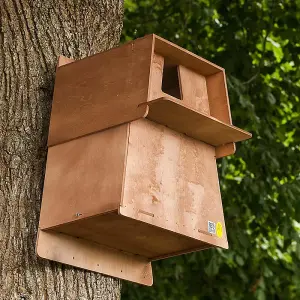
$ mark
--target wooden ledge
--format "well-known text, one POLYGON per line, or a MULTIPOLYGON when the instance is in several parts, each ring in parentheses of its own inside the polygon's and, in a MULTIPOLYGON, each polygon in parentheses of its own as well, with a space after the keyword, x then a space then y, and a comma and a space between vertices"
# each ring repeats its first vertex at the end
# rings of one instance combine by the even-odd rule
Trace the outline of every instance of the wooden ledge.
POLYGON ((153 121, 166 126, 178 132, 186 134, 186 135, 214 146, 219 146, 233 142, 237 142, 251 138, 252 134, 234 126, 223 122, 215 118, 197 111, 184 105, 181 100, 176 100, 176 98, 166 96, 146 102, 141 103, 139 106, 146 105, 150 108, 146 118, 153 121))
POLYGON ((96 272, 130 281, 144 285, 151 286, 153 282, 151 262, 146 258, 114 249, 83 239, 52 231, 44 231, 39 229, 36 250, 38 257, 51 260, 81 268, 96 272))

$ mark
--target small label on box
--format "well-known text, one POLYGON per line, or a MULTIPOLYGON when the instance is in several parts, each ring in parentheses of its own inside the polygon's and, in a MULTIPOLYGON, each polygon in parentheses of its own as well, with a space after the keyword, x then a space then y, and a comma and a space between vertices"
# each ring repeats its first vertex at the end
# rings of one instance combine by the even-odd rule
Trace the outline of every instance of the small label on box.
POLYGON ((216 224, 214 222, 210 221, 208 221, 208 231, 210 234, 214 234, 215 236, 216 232, 216 224))
POLYGON ((219 222, 218 221, 216 228, 216 233, 219 238, 222 238, 223 234, 223 228, 221 223, 219 222))

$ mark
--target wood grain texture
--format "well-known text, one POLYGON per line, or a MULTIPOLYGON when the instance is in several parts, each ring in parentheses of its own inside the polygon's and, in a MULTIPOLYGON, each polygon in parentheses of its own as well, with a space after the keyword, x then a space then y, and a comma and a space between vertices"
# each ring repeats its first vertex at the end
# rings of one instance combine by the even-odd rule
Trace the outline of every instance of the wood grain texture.
POLYGON ((152 61, 151 66, 150 81, 150 85, 148 101, 161 97, 163 93, 162 92, 162 80, 164 64, 164 57, 156 53, 153 53, 152 61))
POLYGON ((138 261, 155 260, 214 247, 228 247, 216 165, 214 147, 193 139, 160 125, 145 119, 136 121, 89 135, 49 148, 44 194, 41 216, 41 227, 47 232, 56 231, 59 236, 59 241, 49 239, 45 241, 38 239, 38 252, 42 257, 73 265, 144 284, 150 284, 149 280, 145 283, 138 275, 141 267, 132 262, 136 254, 138 261), (222 238, 208 233, 208 221, 221 222, 224 229, 222 238), (120 265, 126 265, 126 257, 131 254, 127 271, 120 276, 120 265), (67 253, 71 251, 73 257, 80 257, 74 262, 67 253), (97 262, 104 264, 104 268, 95 268, 97 262), (103 246, 113 249, 109 255, 103 246), (76 211, 83 213, 76 216, 76 211), (41 244, 44 250, 39 250, 41 244))
POLYGON ((207 115, 194 110, 194 109, 188 107, 181 101, 175 98, 168 96, 167 96, 141 104, 150 106, 147 118, 158 123, 166 126, 176 131, 183 133, 200 141, 202 141, 214 146, 218 146, 232 142, 242 141, 251 138, 251 134, 232 125, 227 124, 207 115))
POLYGON ((146 113, 146 107, 138 107, 139 102, 140 103, 148 100, 148 94, 152 49, 152 36, 147 36, 108 51, 94 55, 57 69, 48 141, 49 146, 57 144, 88 134, 143 117, 146 113))
MULTIPOLYGON (((182 100, 189 107, 204 114, 210 115, 224 123, 232 125, 225 74, 223 69, 206 60, 155 35, 149 35, 107 52, 99 54, 58 69, 57 74, 48 142, 49 146, 64 142, 80 136, 144 117, 147 113, 148 106, 138 105, 145 100, 153 100, 168 94, 182 100), (167 71, 172 71, 172 66, 178 71, 179 81, 177 86, 175 80, 167 71), (170 85, 175 84, 166 90, 167 78, 170 85), (120 67, 120 72, 115 72, 115 65, 120 67)), ((235 143, 217 144, 216 154, 217 158, 233 154, 235 150, 235 143)), ((62 66, 71 61, 66 58, 61 58, 62 66)))
POLYGON ((146 258, 103 246, 90 241, 51 231, 46 232, 41 230, 40 229, 37 248, 37 253, 40 257, 85 269, 124 279, 146 285, 152 285, 153 283, 151 262, 146 258))
POLYGON ((185 67, 186 66, 179 65, 179 77, 182 93, 182 99, 184 103, 189 107, 193 108, 195 110, 205 114, 210 115, 209 101, 208 96, 206 84, 206 77, 192 70, 185 67))
POLYGON ((234 154, 236 150, 236 146, 234 142, 232 143, 230 143, 219 146, 216 147, 216 157, 217 159, 220 158, 234 154))
POLYGON ((228 95, 226 81, 225 72, 223 71, 210 76, 206 77, 207 90, 209 99, 210 107, 210 114, 214 117, 223 122, 228 124, 232 124, 231 114, 228 95))
MULTIPOLYGON (((222 71, 207 77, 206 80, 207 84, 208 96, 210 100, 210 107, 211 115, 216 118, 227 124, 232 124, 232 121, 230 107, 228 94, 226 80, 225 71, 222 71)), ((219 158, 230 155, 234 154, 236 149, 235 143, 227 143, 229 144, 218 146, 216 149, 216 157, 219 158)))
POLYGON ((177 46, 154 35, 150 35, 109 51, 74 62, 64 57, 60 58, 57 72, 48 143, 49 148, 40 224, 41 230, 37 248, 41 256, 65 263, 144 284, 150 284, 151 279, 141 276, 141 270, 149 270, 149 261, 213 247, 228 248, 216 163, 216 158, 232 153, 233 142, 250 138, 251 134, 232 126, 225 78, 223 69, 177 46), (223 225, 223 234, 219 236, 208 232, 208 222, 223 225), (120 264, 125 271, 120 274, 120 264), (67 251, 73 253, 72 259, 67 251), (97 261, 102 263, 98 269, 97 261))
POLYGON ((110 211, 118 209, 122 196, 124 169, 127 151, 128 131, 128 124, 124 124, 58 145, 49 148, 48 154, 40 220, 40 228, 44 229, 110 211))
MULTIPOLYGON (((232 124, 229 102, 225 74, 224 69, 178 46, 155 35, 155 44, 154 51, 164 57, 167 57, 176 62, 179 66, 179 74, 183 74, 180 79, 181 89, 186 102, 189 105, 197 111, 200 104, 203 113, 209 114, 225 123, 232 124), (200 93, 200 96, 196 103, 196 106, 193 105, 194 100, 190 100, 189 92, 193 99, 195 93, 200 93), (206 99, 205 90, 207 91, 208 105, 206 99), (206 84, 204 86, 204 76, 206 84), (191 84, 192 82, 196 85, 191 84)), ((216 157, 219 158, 234 154, 236 149, 234 143, 229 143, 225 145, 221 145, 216 148, 216 157)))
POLYGON ((168 57, 171 60, 175 62, 179 65, 183 65, 188 68, 192 69, 202 75, 207 76, 211 75, 224 70, 224 69, 197 55, 179 46, 156 35, 154 35, 155 42, 154 51, 164 57, 168 57))
POLYGON ((47 150, 46 146, 55 73, 58 55, 62 55, 78 59, 106 50, 118 44, 122 28, 123 8, 123 1, 114 0, 92 1, 70 1, 56 0, 52 1, 2 0, 0 4, 0 122, 0 260, 0 300, 44 300, 48 299, 55 300, 96 300, 100 299, 111 300, 120 298, 120 281, 100 274, 37 258, 35 248, 47 150))
POLYGON ((123 203, 119 210, 121 214, 198 240, 207 243, 226 248, 228 245, 225 233, 222 239, 207 234, 207 221, 222 222, 225 232, 225 227, 215 157, 215 151, 214 147, 193 139, 146 119, 141 119, 130 124, 130 130, 123 203))
MULTIPOLYGON (((187 237, 171 231, 171 232, 156 226, 149 225, 148 223, 142 222, 135 219, 125 217, 117 214, 117 211, 105 214, 96 216, 89 218, 82 219, 78 221, 66 224, 52 228, 57 232, 61 232, 76 237, 92 241, 98 244, 123 251, 146 258, 151 259, 158 257, 168 257, 175 253, 181 252, 185 253, 190 251, 190 249, 201 249, 211 246, 198 240, 187 237)), ((109 263, 114 266, 114 260, 109 263)))

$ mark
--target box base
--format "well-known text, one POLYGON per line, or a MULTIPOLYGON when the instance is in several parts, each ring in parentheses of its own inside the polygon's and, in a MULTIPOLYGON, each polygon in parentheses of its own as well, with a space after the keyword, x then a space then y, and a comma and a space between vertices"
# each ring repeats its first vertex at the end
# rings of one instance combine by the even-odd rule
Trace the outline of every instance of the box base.
MULTIPOLYGON (((160 259, 162 257, 164 258, 201 250, 216 246, 215 245, 206 243, 202 239, 196 239, 141 221, 113 212, 111 212, 88 218, 84 218, 75 222, 72 222, 52 228, 48 228, 46 232, 56 232, 95 243, 97 245, 102 245, 110 249, 130 254, 134 256, 142 257, 146 260, 151 261, 160 259)), ((200 238, 201 233, 197 232, 200 238)), ((205 236, 211 237, 206 234, 205 236)))

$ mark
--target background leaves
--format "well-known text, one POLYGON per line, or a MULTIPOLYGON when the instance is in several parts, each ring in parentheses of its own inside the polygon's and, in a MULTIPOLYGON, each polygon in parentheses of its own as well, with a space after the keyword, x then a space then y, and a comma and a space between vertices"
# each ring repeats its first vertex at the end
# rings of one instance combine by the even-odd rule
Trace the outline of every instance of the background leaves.
POLYGON ((230 0, 165 0, 148 0, 140 1, 126 0, 125 5, 125 17, 122 41, 131 40, 149 33, 155 33, 225 68, 226 72, 233 120, 235 125, 253 133, 253 139, 237 145, 237 151, 235 155, 219 161, 220 180, 225 217, 230 249, 226 250, 216 249, 208 250, 154 263, 154 287, 148 288, 124 282, 123 299, 160 299, 192 299, 300 299, 300 154, 300 105, 299 101, 300 89, 300 1, 286 0, 269 1, 230 0))

